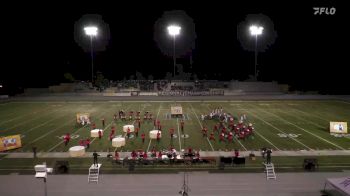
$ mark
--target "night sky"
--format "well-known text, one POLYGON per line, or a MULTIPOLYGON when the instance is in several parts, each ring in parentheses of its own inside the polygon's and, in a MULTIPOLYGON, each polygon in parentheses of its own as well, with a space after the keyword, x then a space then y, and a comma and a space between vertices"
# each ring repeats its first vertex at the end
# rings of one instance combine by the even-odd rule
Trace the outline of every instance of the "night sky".
POLYGON ((74 38, 74 24, 87 14, 98 14, 109 27, 110 31, 110 39, 104 51, 95 52, 95 70, 101 71, 107 79, 118 80, 126 78, 138 71, 146 77, 151 74, 157 79, 164 78, 167 71, 172 73, 173 67, 172 57, 163 54, 154 38, 155 22, 162 16, 165 11, 182 10, 194 21, 196 38, 192 56, 193 63, 190 67, 190 52, 178 58, 178 63, 183 65, 185 72, 196 73, 200 79, 233 80, 244 80, 254 73, 254 52, 244 50, 237 38, 237 25, 244 20, 248 14, 263 14, 269 17, 273 22, 277 37, 274 43, 264 52, 258 54, 258 61, 261 81, 274 81, 290 84, 292 89, 317 91, 327 94, 349 94, 349 73, 346 69, 349 65, 347 60, 349 55, 349 39, 343 26, 349 24, 346 7, 334 1, 297 2, 293 1, 274 2, 268 1, 249 1, 245 3, 212 1, 205 3, 201 1, 194 2, 144 3, 135 2, 127 3, 108 3, 97 0, 94 5, 82 2, 78 4, 33 4, 9 5, 6 13, 1 13, 3 26, 6 26, 2 50, 4 50, 1 66, 0 82, 12 91, 19 88, 34 87, 45 87, 64 81, 63 73, 70 72, 77 80, 90 80, 91 76, 90 53, 85 51, 76 42, 74 38), (314 15, 313 7, 336 7, 336 15, 314 15))

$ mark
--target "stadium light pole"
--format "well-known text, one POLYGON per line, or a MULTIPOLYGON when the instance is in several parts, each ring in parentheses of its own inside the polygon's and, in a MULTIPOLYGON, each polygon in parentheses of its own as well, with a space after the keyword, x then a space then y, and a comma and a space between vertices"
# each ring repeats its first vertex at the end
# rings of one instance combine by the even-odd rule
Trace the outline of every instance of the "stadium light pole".
POLYGON ((249 29, 252 36, 255 36, 255 73, 254 71, 255 80, 257 80, 257 73, 256 69, 257 65, 257 45, 258 35, 261 35, 264 28, 262 26, 252 25, 249 29))
POLYGON ((89 36, 90 38, 91 59, 92 73, 92 85, 93 83, 93 37, 97 36, 98 28, 95 26, 88 26, 84 28, 85 34, 89 36))
POLYGON ((169 35, 173 36, 173 61, 174 65, 172 66, 174 66, 173 75, 175 78, 175 68, 176 64, 175 49, 175 44, 176 36, 180 34, 181 27, 177 25, 171 25, 167 27, 167 28, 169 35))

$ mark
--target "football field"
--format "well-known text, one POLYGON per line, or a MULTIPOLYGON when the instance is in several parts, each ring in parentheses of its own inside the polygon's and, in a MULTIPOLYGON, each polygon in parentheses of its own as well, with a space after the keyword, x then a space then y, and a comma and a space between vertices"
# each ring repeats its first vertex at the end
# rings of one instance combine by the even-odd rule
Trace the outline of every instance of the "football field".
POLYGON ((177 151, 191 146, 194 150, 214 151, 239 149, 241 151, 259 150, 263 147, 269 147, 276 151, 293 150, 350 150, 350 137, 336 137, 329 134, 329 121, 349 122, 350 116, 350 103, 336 100, 271 100, 269 101, 190 101, 186 102, 158 101, 122 101, 46 102, 9 102, 0 104, 0 137, 20 134, 22 139, 22 148, 16 149, 9 152, 31 152, 33 146, 37 146, 38 152, 67 152, 70 147, 79 145, 79 140, 90 138, 92 143, 87 151, 115 151, 150 150, 154 147, 158 150, 167 149, 172 145, 177 151), (237 120, 244 113, 247 117, 246 123, 252 123, 255 129, 253 135, 243 140, 234 137, 233 142, 220 142, 218 134, 215 134, 215 141, 202 136, 202 127, 208 127, 208 136, 212 131, 214 126, 219 120, 201 120, 201 114, 208 115, 213 109, 223 107, 223 112, 232 114, 237 120), (120 110, 129 111, 141 111, 141 127, 138 137, 134 136, 126 140, 126 144, 122 149, 113 147, 109 139, 112 125, 116 127, 116 136, 125 137, 122 127, 129 124, 136 124, 135 119, 125 121, 119 120, 113 120, 113 115, 120 110), (76 125, 76 113, 90 113, 92 122, 96 123, 97 128, 104 129, 104 136, 100 139, 90 137, 90 126, 76 125), (149 139, 149 131, 154 129, 153 121, 143 120, 143 115, 145 111, 152 113, 153 117, 160 120, 162 127, 162 137, 159 142, 149 139), (185 118, 184 132, 187 137, 181 137, 180 118, 169 118, 171 105, 182 105, 185 118), (71 140, 66 147, 62 137, 67 133, 71 133, 71 140), (175 137, 171 139, 169 132, 170 127, 175 129, 175 137), (143 144, 140 136, 143 132, 147 136, 143 144), (101 118, 105 118, 105 128, 102 127, 101 118))

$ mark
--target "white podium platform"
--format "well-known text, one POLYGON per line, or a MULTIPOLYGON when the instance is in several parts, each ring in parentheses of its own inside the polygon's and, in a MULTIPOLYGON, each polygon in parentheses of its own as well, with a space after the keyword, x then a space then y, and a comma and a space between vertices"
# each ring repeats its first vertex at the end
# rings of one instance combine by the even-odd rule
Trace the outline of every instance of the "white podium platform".
POLYGON ((130 128, 130 132, 134 132, 134 125, 124 125, 123 128, 123 132, 127 133, 127 129, 130 128))
POLYGON ((103 137, 103 130, 101 129, 94 129, 90 131, 91 135, 91 137, 98 137, 98 133, 100 130, 103 137))
POLYGON ((120 147, 125 146, 126 142, 125 143, 125 138, 113 138, 112 141, 112 146, 115 147, 120 147))
POLYGON ((149 137, 152 139, 157 139, 157 134, 159 131, 160 135, 160 139, 162 135, 161 132, 162 131, 157 130, 153 130, 149 132, 149 137))
POLYGON ((70 148, 69 149, 69 153, 71 157, 77 157, 84 156, 85 154, 85 147, 83 146, 74 146, 70 148))
POLYGON ((99 171, 101 167, 102 164, 99 164, 99 163, 95 165, 93 164, 91 165, 89 169, 88 182, 94 182, 98 183, 99 177, 99 171))
POLYGON ((95 165, 93 164, 91 165, 89 169, 100 169, 100 168, 102 164, 99 163, 95 165))

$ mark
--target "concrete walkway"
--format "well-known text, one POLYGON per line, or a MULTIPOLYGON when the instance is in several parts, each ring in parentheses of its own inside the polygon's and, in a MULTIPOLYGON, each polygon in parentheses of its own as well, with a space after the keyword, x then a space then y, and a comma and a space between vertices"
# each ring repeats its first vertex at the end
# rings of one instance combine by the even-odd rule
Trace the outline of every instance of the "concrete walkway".
MULTIPOLYGON (((298 151, 273 151, 272 155, 275 156, 350 156, 350 150, 315 150, 311 151, 303 150, 298 151)), ((229 152, 219 151, 200 151, 200 156, 203 157, 221 157, 221 156, 225 157, 234 156, 234 151, 229 152)), ((41 153, 37 153, 37 158, 69 158, 70 156, 68 152, 51 152, 47 153, 43 152, 41 153)), ((5 158, 33 158, 33 153, 0 153, 0 155, 6 155, 5 158)), ((244 151, 239 153, 241 156, 248 157, 251 152, 252 152, 257 156, 262 156, 260 151, 244 151)), ((123 158, 127 156, 130 157, 131 152, 120 152, 120 157, 123 158)), ((81 158, 92 158, 92 152, 88 152, 81 158)), ((98 152, 102 157, 106 157, 108 153, 106 152, 98 152)), ((111 152, 112 156, 115 153, 111 152)))
MULTIPOLYGON (((331 172, 319 173, 277 173, 277 180, 266 180, 265 173, 243 174, 217 174, 202 172, 192 172, 188 174, 188 185, 190 189, 189 195, 192 196, 321 196, 320 191, 323 189, 326 178, 346 177, 350 176, 350 172, 329 173, 331 172)), ((98 195, 109 196, 178 196, 183 184, 183 173, 177 174, 153 174, 101 175, 99 183, 88 183, 87 179, 87 175, 48 175, 47 184, 47 195, 52 196, 94 196, 98 195)), ((42 179, 35 179, 34 175, 0 175, 0 195, 7 196, 26 196, 31 195, 40 196, 44 196, 45 185, 42 179)))

